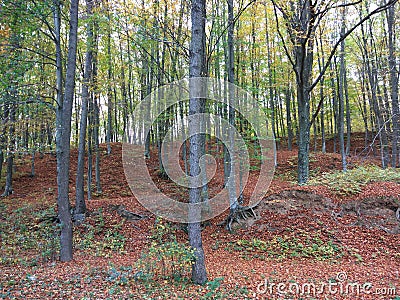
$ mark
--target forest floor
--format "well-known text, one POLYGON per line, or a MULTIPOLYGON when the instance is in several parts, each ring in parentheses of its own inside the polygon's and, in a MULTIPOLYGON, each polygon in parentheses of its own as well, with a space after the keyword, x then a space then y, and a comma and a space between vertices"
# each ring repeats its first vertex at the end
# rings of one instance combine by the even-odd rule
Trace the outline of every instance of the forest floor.
MULTIPOLYGON (((340 175, 341 162, 339 154, 311 152, 311 185, 296 186, 296 151, 278 149, 278 165, 268 193, 255 209, 255 215, 236 225, 231 233, 218 224, 228 216, 226 212, 207 223, 202 233, 209 282, 203 287, 190 283, 188 272, 191 252, 185 245, 188 237, 184 226, 160 220, 142 206, 132 194, 125 179, 121 157, 122 145, 114 143, 111 155, 107 155, 104 144, 101 149, 101 172, 102 194, 96 194, 94 189, 93 200, 87 201, 88 213, 84 223, 74 227, 74 260, 63 264, 58 259, 58 228, 56 217, 56 158, 50 154, 36 158, 34 178, 30 176, 30 156, 17 159, 13 195, 0 199, 0 298, 13 299, 262 299, 400 299, 400 223, 395 213, 400 204, 400 170, 379 172, 373 165, 379 165, 379 160, 373 157, 349 156, 349 169, 357 172, 340 175), (372 174, 378 172, 378 178, 372 174)), ((184 195, 167 180, 159 178, 156 173, 157 161, 153 155, 148 164, 154 180, 162 190, 176 196, 184 195)), ((362 135, 353 135, 354 149, 363 146, 362 135)), ((76 170, 77 152, 73 149, 71 157, 72 175, 76 170)), ((70 178, 71 199, 74 199, 75 177, 70 178)), ((250 174, 250 180, 257 175, 256 171, 250 174)))

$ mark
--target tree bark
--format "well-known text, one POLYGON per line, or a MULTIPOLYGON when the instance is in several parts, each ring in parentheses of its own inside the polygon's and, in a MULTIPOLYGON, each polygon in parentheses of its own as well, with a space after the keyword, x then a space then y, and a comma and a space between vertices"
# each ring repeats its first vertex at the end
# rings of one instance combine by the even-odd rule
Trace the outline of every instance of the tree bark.
POLYGON ((400 132, 400 119, 399 98, 398 93, 399 87, 399 83, 398 70, 396 65, 395 36, 395 6, 391 5, 387 11, 388 33, 388 42, 389 54, 388 61, 390 76, 390 90, 392 105, 392 122, 393 126, 392 143, 392 150, 391 165, 394 169, 400 162, 399 150, 400 132))
MULTIPOLYGON (((189 77, 193 78, 204 76, 205 64, 205 30, 206 0, 192 0, 191 18, 192 24, 191 33, 190 56, 189 77)), ((189 211, 189 222, 188 226, 189 242, 195 251, 195 261, 192 267, 192 279, 195 284, 205 284, 207 280, 204 252, 202 246, 202 242, 200 222, 190 223, 191 216, 197 217, 201 213, 200 206, 193 206, 189 211)), ((200 134, 190 135, 189 141, 190 145, 189 161, 190 167, 190 176, 197 176, 200 172, 200 158, 203 154, 201 150, 204 149, 202 142, 203 140, 200 134)), ((204 111, 204 100, 191 97, 189 101, 189 115, 200 113, 204 111)), ((201 202, 201 188, 189 188, 189 203, 193 204, 201 202)), ((196 122, 189 122, 189 132, 196 132, 198 128, 196 122)))
POLYGON ((76 56, 77 48, 78 5, 79 0, 71 0, 70 16, 69 42, 68 46, 67 69, 66 74, 64 95, 62 103, 59 103, 57 117, 58 117, 56 137, 57 169, 57 175, 58 195, 57 199, 58 213, 61 225, 60 246, 60 261, 69 261, 73 259, 72 246, 72 223, 70 209, 69 194, 70 148, 71 125, 72 107, 74 94, 75 84, 76 56))
MULTIPOLYGON (((340 46, 340 52, 339 57, 340 61, 339 70, 339 85, 338 98, 339 102, 338 123, 338 131, 340 151, 342 162, 342 168, 344 172, 347 171, 347 165, 345 148, 344 135, 344 107, 345 99, 344 101, 345 93, 345 71, 346 73, 345 66, 345 41, 343 40, 340 46)), ((341 35, 345 34, 345 14, 346 10, 344 8, 342 14, 341 35)))
POLYGON ((15 95, 16 97, 14 89, 9 96, 9 102, 6 109, 7 109, 8 133, 9 137, 8 138, 7 163, 6 172, 7 170, 5 188, 2 196, 10 196, 13 192, 12 184, 13 180, 12 178, 13 176, 14 157, 15 143, 15 124, 14 126, 15 121, 16 107, 15 100, 16 102, 15 95))
POLYGON ((109 24, 109 28, 107 32, 107 77, 108 81, 107 88, 107 123, 106 138, 107 150, 107 154, 110 155, 112 150, 111 143, 113 135, 112 120, 113 105, 112 100, 112 86, 111 84, 113 76, 112 69, 111 45, 111 17, 109 5, 109 0, 106 1, 107 9, 107 16, 109 24))
POLYGON ((87 128, 88 108, 88 104, 90 96, 89 89, 91 84, 92 74, 93 50, 93 28, 90 19, 92 16, 92 12, 93 0, 86 0, 86 8, 87 16, 89 20, 87 26, 87 46, 85 60, 84 74, 82 92, 82 100, 80 124, 80 128, 78 150, 78 158, 76 180, 76 197, 74 214, 76 215, 75 219, 81 219, 82 215, 86 213, 86 205, 84 197, 84 178, 85 156, 86 134, 87 128))
MULTIPOLYGON (((234 55, 234 27, 233 4, 233 0, 228 0, 228 58, 227 65, 228 83, 235 84, 234 55)), ((236 182, 237 178, 234 177, 235 171, 235 153, 229 153, 229 163, 230 167, 229 170, 230 174, 228 190, 229 191, 230 213, 231 217, 235 215, 239 205, 236 193, 236 182)), ((230 149, 234 149, 234 131, 230 128, 235 126, 235 111, 234 98, 235 96, 232 89, 228 89, 228 115, 229 123, 231 126, 228 130, 228 140, 230 145, 230 149)))

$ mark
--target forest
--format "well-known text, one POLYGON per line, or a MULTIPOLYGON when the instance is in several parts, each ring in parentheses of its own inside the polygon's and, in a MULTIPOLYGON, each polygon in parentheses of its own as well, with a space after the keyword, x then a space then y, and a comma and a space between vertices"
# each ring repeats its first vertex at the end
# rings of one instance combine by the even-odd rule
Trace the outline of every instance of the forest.
POLYGON ((253 0, 139 0, 0 0, 0 295, 2 299, 38 298, 61 299, 400 299, 400 121, 399 90, 400 67, 399 50, 400 10, 397 0, 271 0, 265 1, 253 0))

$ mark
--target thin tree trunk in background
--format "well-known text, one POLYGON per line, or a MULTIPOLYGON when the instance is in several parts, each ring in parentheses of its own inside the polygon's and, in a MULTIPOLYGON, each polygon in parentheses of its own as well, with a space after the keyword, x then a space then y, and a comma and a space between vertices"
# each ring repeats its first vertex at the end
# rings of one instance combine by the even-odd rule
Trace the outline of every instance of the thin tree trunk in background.
POLYGON ((391 5, 387 12, 388 34, 388 46, 389 52, 388 61, 390 76, 390 90, 392 105, 392 122, 393 126, 392 141, 392 150, 391 165, 394 169, 400 162, 399 144, 400 138, 400 119, 399 98, 398 94, 399 88, 399 79, 398 70, 396 65, 397 57, 396 59, 395 22, 395 6, 391 5))
MULTIPOLYGON (((321 149, 322 153, 326 153, 326 148, 325 127, 325 107, 324 103, 325 95, 324 88, 325 80, 325 76, 322 76, 319 85, 320 83, 320 94, 319 92, 321 104, 320 115, 321 138, 321 149)), ((325 64, 324 50, 323 47, 322 34, 319 35, 319 41, 317 38, 317 48, 319 47, 320 48, 318 52, 318 67, 320 74, 322 71, 322 69, 325 64)))
POLYGON ((94 105, 92 97, 91 96, 88 105, 89 106, 88 113, 88 124, 89 122, 88 131, 88 135, 87 139, 88 147, 88 156, 87 161, 88 159, 87 174, 87 196, 88 200, 92 200, 92 188, 93 166, 93 140, 94 118, 94 105))
MULTIPOLYGON (((348 83, 347 76, 347 72, 345 72, 344 75, 344 82, 346 109, 346 125, 347 129, 346 136, 347 134, 346 141, 346 154, 347 156, 350 155, 351 143, 351 116, 349 98, 348 83)), ((346 70, 346 65, 344 69, 346 70)))
POLYGON ((120 81, 119 79, 121 92, 122 102, 122 124, 123 122, 122 129, 122 142, 124 143, 128 141, 129 137, 129 132, 128 127, 127 127, 129 123, 128 118, 128 96, 126 86, 125 65, 123 54, 125 51, 122 46, 122 39, 120 31, 118 34, 119 40, 119 45, 120 51, 119 51, 121 63, 120 70, 120 81))
POLYGON ((333 118, 333 128, 332 132, 333 136, 333 153, 337 153, 337 142, 338 122, 338 108, 337 89, 337 85, 335 81, 335 76, 336 78, 338 77, 334 75, 336 74, 336 68, 331 63, 331 80, 332 98, 333 118))
POLYGON ((112 113, 113 109, 112 96, 112 86, 111 84, 113 76, 112 69, 111 45, 111 17, 109 5, 110 5, 108 0, 106 1, 107 9, 107 16, 109 24, 109 28, 107 31, 107 40, 106 44, 107 50, 107 68, 108 66, 107 75, 107 125, 106 136, 107 150, 107 154, 110 155, 112 150, 111 146, 111 142, 113 134, 112 123, 112 113))
MULTIPOLYGON (((189 76, 192 78, 203 76, 205 68, 205 37, 206 0, 192 0, 191 18, 192 24, 191 32, 190 55, 189 76)), ((196 222, 188 224, 189 245, 195 250, 195 260, 192 269, 192 279, 195 284, 206 284, 207 278, 204 253, 202 245, 200 222, 196 222)), ((190 145, 189 159, 190 167, 190 176, 197 176, 200 172, 200 167, 199 162, 200 158, 203 154, 201 150, 205 148, 201 145, 203 140, 200 134, 191 135, 189 139, 190 145)), ((191 98, 189 102, 189 115, 204 112, 204 100, 191 98)), ((189 203, 193 204, 201 202, 201 187, 199 188, 189 188, 189 203)), ((189 222, 193 215, 196 219, 201 213, 200 206, 195 206, 189 209, 189 222)), ((189 132, 196 132, 198 128, 195 128, 196 124, 189 122, 189 132)))
POLYGON ((368 119, 367 100, 367 95, 366 97, 367 90, 365 86, 366 85, 365 80, 365 69, 366 68, 362 67, 361 75, 362 81, 361 85, 362 103, 362 113, 364 125, 365 132, 364 141, 364 148, 368 148, 369 138, 368 131, 369 133, 368 124, 368 119))
POLYGON ((98 195, 103 193, 102 192, 100 173, 100 159, 101 155, 99 146, 100 140, 100 110, 99 103, 100 101, 99 86, 97 78, 98 78, 98 54, 99 46, 98 48, 99 38, 99 25, 97 21, 94 21, 93 27, 94 31, 93 38, 93 47, 94 45, 93 54, 93 91, 94 113, 94 124, 93 133, 95 156, 95 174, 96 192, 98 195))
MULTIPOLYGON (((80 221, 84 219, 84 215, 86 211, 86 205, 84 195, 84 177, 86 138, 88 111, 88 104, 90 95, 89 91, 92 80, 93 45, 93 33, 92 22, 88 21, 87 28, 87 45, 84 70, 82 93, 82 100, 80 124, 80 128, 78 150, 78 156, 76 180, 76 190, 75 209, 74 213, 75 215, 74 219, 80 221)), ((86 0, 86 12, 89 20, 92 16, 93 0, 86 0)))
MULTIPOLYGON (((230 159, 228 149, 224 142, 222 145, 223 149, 224 169, 224 188, 227 183, 229 178, 230 168, 230 159)), ((228 97, 227 84, 226 82, 228 78, 228 74, 227 67, 225 67, 224 76, 224 81, 223 96, 224 102, 228 97)), ((228 119, 228 107, 224 104, 221 109, 221 118, 228 119)), ((227 24, 226 11, 225 5, 223 7, 222 18, 222 24, 227 24)), ((227 66, 228 58, 228 52, 227 47, 223 47, 225 66, 227 66)), ((222 127, 222 135, 224 140, 228 140, 228 133, 226 127, 222 127)), ((227 39, 226 34, 223 34, 222 40, 222 44, 225 45, 227 44, 227 39)))
POLYGON ((96 192, 98 195, 103 193, 102 192, 100 173, 100 155, 101 157, 99 146, 99 138, 100 116, 100 112, 97 95, 96 93, 94 96, 94 123, 93 134, 95 158, 95 174, 96 192))
POLYGON ((273 88, 272 59, 270 48, 270 42, 269 31, 268 27, 269 21, 267 17, 267 10, 265 10, 265 25, 266 27, 265 36, 267 47, 267 57, 268 79, 268 83, 269 99, 271 115, 271 123, 273 135, 275 137, 277 137, 276 133, 275 118, 275 105, 273 88))
POLYGON ((372 25, 369 21, 369 32, 370 36, 369 45, 367 45, 367 38, 365 35, 364 30, 362 30, 364 46, 365 54, 367 61, 366 60, 367 74, 368 76, 371 95, 372 107, 376 120, 376 125, 377 134, 379 134, 380 139, 382 168, 386 168, 389 162, 388 145, 387 134, 381 109, 379 105, 379 101, 378 97, 379 93, 378 77, 377 62, 378 58, 374 42, 372 38, 372 25), (374 56, 373 58, 369 57, 368 54, 367 49, 371 49, 372 53, 374 56))
MULTIPOLYGON (((338 131, 340 151, 342 162, 342 168, 345 173, 347 170, 347 166, 345 146, 344 139, 344 108, 345 99, 344 101, 345 93, 345 72, 346 74, 345 65, 345 57, 344 59, 345 51, 345 44, 344 39, 341 43, 340 48, 339 61, 340 59, 339 66, 339 79, 338 86, 339 84, 338 97, 339 102, 338 123, 338 131)), ((342 11, 341 36, 345 33, 345 15, 346 11, 344 8, 342 11)))
POLYGON ((0 161, 1 166, 0 167, 0 176, 1 178, 3 168, 4 156, 4 150, 7 150, 8 136, 7 131, 7 127, 6 125, 8 121, 9 117, 9 111, 8 104, 6 101, 3 106, 3 111, 2 124, 1 122, 2 127, 2 131, 0 135, 0 140, 1 144, 0 155, 1 160, 0 161))
POLYGON ((3 146, 1 146, 0 149, 0 180, 2 177, 2 172, 3 168, 4 156, 3 146))
POLYGON ((58 195, 57 199, 58 213, 61 225, 60 246, 60 261, 71 261, 73 256, 72 249, 72 223, 70 209, 69 194, 70 146, 72 109, 75 85, 76 56, 77 50, 78 5, 79 0, 71 0, 70 15, 70 23, 68 48, 67 67, 65 83, 64 96, 62 103, 58 103, 58 110, 57 117, 61 119, 57 123, 58 126, 56 135, 57 155, 57 173, 58 195))
MULTIPOLYGON (((233 0, 228 0, 228 59, 227 64, 228 82, 235 85, 234 54, 234 27, 233 4, 233 0)), ((239 205, 236 193, 236 182, 237 178, 234 177, 235 171, 235 167, 236 159, 234 151, 230 154, 230 162, 229 160, 230 168, 230 173, 228 190, 229 194, 230 212, 230 216, 234 216, 236 212, 239 207, 239 205)), ((228 117, 230 126, 235 128, 235 102, 234 97, 235 97, 233 89, 229 87, 228 92, 228 117)), ((234 131, 230 128, 228 131, 228 138, 230 149, 233 150, 235 142, 234 138, 234 131)))
POLYGON ((16 143, 15 136, 15 125, 16 103, 15 105, 16 99, 16 94, 15 87, 12 87, 11 94, 8 94, 9 101, 7 107, 7 113, 8 133, 8 145, 7 156, 6 181, 4 191, 2 196, 10 196, 13 192, 12 184, 13 182, 13 175, 14 159, 15 141, 16 143))
POLYGON ((290 83, 286 90, 285 96, 286 102, 286 114, 288 133, 288 150, 291 151, 292 151, 293 138, 293 133, 291 115, 291 90, 290 83))

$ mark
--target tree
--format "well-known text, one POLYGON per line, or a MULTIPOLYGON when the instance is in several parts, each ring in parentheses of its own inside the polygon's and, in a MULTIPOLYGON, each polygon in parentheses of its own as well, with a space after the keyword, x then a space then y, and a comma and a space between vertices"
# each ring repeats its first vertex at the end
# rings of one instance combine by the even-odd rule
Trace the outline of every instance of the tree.
POLYGON ((392 104, 392 122, 393 126, 392 147, 392 154, 391 165, 394 169, 400 161, 400 148, 398 144, 400 139, 400 121, 399 98, 398 94, 399 86, 399 81, 398 70, 396 65, 395 36, 395 6, 391 5, 387 11, 388 35, 388 51, 389 49, 388 61, 390 76, 390 88, 392 104))
MULTIPOLYGON (((338 97, 339 101, 338 124, 338 128, 339 142, 340 152, 342 160, 342 168, 344 172, 347 171, 347 162, 345 149, 344 136, 344 107, 345 99, 344 101, 345 93, 345 78, 346 74, 345 63, 345 40, 342 40, 340 44, 339 63, 339 84, 338 97)), ((341 15, 341 30, 340 34, 342 37, 345 33, 345 23, 346 7, 343 7, 341 15)))
POLYGON ((86 206, 84 196, 84 170, 86 137, 88 114, 88 104, 90 100, 90 92, 89 92, 92 76, 93 50, 93 31, 91 19, 93 15, 92 9, 93 5, 93 0, 86 0, 86 6, 88 22, 87 25, 87 45, 84 70, 84 79, 82 89, 82 103, 81 110, 80 129, 78 149, 78 161, 76 179, 76 188, 75 215, 75 219, 82 219, 86 211, 86 206))
MULTIPOLYGON (((206 0, 192 0, 191 15, 192 26, 191 37, 189 74, 190 78, 194 78, 204 76, 205 72, 205 30, 206 4, 206 0)), ((207 277, 205 265, 205 259, 202 242, 200 222, 190 223, 192 217, 196 217, 200 212, 200 206, 192 205, 189 211, 189 219, 188 230, 190 246, 195 250, 195 261, 192 268, 192 279, 195 284, 203 284, 207 281, 207 277)), ((203 145, 204 140, 200 134, 190 134, 198 131, 199 122, 189 122, 189 130, 190 136, 189 140, 190 148, 189 162, 190 168, 190 176, 197 176, 200 172, 200 157, 205 153, 202 153, 203 145)), ((189 115, 192 115, 204 112, 205 106, 205 100, 190 97, 189 106, 189 115)), ((201 187, 189 188, 189 204, 195 204, 201 202, 201 187)), ((196 87, 190 86, 191 94, 196 87)))
POLYGON ((360 2, 338 4, 335 2, 325 2, 317 3, 310 0, 300 0, 287 2, 271 0, 274 6, 275 15, 279 34, 283 43, 284 49, 295 74, 297 89, 298 125, 299 125, 298 144, 298 183, 303 184, 307 182, 309 177, 309 156, 310 128, 314 119, 315 113, 310 119, 310 94, 326 72, 337 49, 343 40, 362 24, 376 14, 383 11, 395 3, 398 0, 390 0, 369 13, 345 32, 340 34, 339 38, 335 41, 325 64, 314 80, 312 80, 313 74, 314 46, 317 29, 328 12, 334 9, 343 8, 355 5, 360 2), (279 28, 279 22, 278 11, 281 13, 289 36, 290 47, 286 42, 279 28))
MULTIPOLYGON (((78 10, 78 4, 79 0, 71 0, 70 5, 70 21, 67 66, 65 81, 64 95, 61 101, 57 103, 57 123, 56 142, 57 164, 57 175, 58 195, 57 199, 58 213, 61 225, 60 244, 60 261, 69 261, 73 259, 72 246, 72 223, 69 199, 70 147, 72 106, 74 97, 77 44, 78 10)), ((56 22, 60 20, 56 13, 55 18, 56 22)), ((56 10, 59 9, 59 3, 56 3, 56 10)), ((57 82, 62 81, 62 78, 57 78, 57 82)), ((56 38, 60 39, 59 34, 56 38)), ((58 76, 61 73, 57 72, 58 76)))

